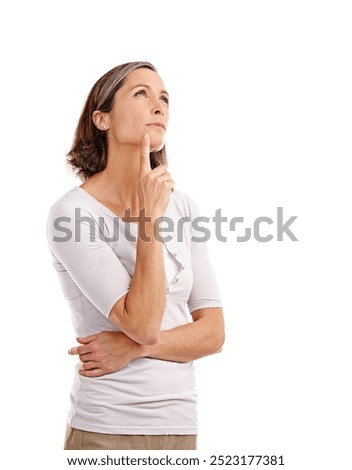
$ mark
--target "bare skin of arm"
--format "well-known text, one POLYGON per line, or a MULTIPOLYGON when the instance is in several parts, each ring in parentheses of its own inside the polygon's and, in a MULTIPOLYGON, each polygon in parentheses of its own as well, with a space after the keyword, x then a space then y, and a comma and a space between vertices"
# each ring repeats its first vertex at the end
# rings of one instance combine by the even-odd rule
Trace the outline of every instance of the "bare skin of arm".
POLYGON ((189 362, 221 351, 224 341, 224 322, 222 308, 207 308, 197 310, 192 313, 193 322, 168 330, 161 331, 157 343, 152 345, 143 345, 139 344, 121 332, 110 332, 106 331, 83 338, 76 339, 82 345, 69 349, 69 354, 79 356, 82 363, 81 374, 87 377, 98 377, 118 370, 125 366, 131 361, 138 358, 147 357, 176 362, 189 362))
POLYGON ((166 281, 163 254, 163 245, 161 241, 155 238, 154 229, 154 223, 156 219, 164 215, 174 183, 166 169, 165 165, 160 165, 151 171, 149 158, 150 146, 149 136, 145 135, 141 145, 141 153, 139 183, 138 193, 140 206, 140 210, 144 209, 144 218, 148 220, 139 222, 135 270, 128 293, 115 304, 110 313, 109 320, 130 338, 137 343, 145 345, 152 345, 158 341, 160 333, 160 327, 166 303, 166 281))

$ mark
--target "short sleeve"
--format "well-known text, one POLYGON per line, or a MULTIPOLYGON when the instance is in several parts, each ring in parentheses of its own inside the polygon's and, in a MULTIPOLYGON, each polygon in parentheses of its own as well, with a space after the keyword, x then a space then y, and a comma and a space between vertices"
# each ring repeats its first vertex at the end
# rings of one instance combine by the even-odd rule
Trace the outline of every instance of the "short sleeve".
POLYGON ((47 221, 47 239, 53 258, 53 264, 58 273, 66 271, 77 287, 83 294, 104 316, 108 317, 113 306, 119 299, 128 292, 131 281, 131 277, 112 249, 100 234, 99 225, 89 212, 81 208, 77 208, 73 203, 66 201, 60 201, 51 207, 47 221), (79 210, 79 222, 78 224, 77 210, 79 210))
POLYGON ((198 309, 216 307, 222 307, 220 291, 216 277, 212 266, 208 248, 206 241, 200 241, 201 235, 194 230, 194 222, 195 218, 200 216, 199 208, 193 200, 189 198, 191 217, 191 231, 192 235, 191 244, 191 254, 193 277, 193 284, 188 301, 188 306, 190 313, 198 309))

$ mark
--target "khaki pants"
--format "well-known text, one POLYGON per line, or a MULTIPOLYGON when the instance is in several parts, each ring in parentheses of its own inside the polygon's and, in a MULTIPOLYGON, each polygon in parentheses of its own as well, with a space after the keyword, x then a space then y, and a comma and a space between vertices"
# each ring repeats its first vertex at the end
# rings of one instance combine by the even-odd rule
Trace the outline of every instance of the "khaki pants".
POLYGON ((121 435, 97 433, 80 430, 67 426, 64 449, 67 450, 196 450, 196 435, 121 435))

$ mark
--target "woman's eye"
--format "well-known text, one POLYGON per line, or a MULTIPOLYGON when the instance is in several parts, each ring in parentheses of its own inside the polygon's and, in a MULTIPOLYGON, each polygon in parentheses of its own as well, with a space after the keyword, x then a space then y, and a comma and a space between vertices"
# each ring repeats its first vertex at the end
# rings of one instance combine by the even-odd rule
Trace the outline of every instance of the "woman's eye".
POLYGON ((134 96, 146 96, 146 94, 145 90, 140 90, 136 92, 134 96))
POLYGON ((169 98, 166 96, 162 96, 161 99, 163 101, 168 105, 169 103, 169 98))

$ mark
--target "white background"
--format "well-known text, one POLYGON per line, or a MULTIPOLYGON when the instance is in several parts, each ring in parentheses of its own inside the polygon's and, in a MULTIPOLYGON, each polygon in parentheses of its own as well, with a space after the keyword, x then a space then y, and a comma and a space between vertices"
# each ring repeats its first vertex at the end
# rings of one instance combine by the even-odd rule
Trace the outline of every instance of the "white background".
MULTIPOLYGON (((199 205, 204 215, 211 216, 220 206, 225 217, 243 216, 248 227, 257 216, 276 217, 276 207, 284 207, 284 218, 299 216, 291 227, 299 240, 239 243, 231 231, 225 244, 211 238, 210 251, 221 289, 226 319, 226 344, 222 353, 197 362, 200 399, 199 452, 205 454, 283 454, 288 470, 350 470, 351 417, 351 218, 350 214, 351 104, 351 14, 348 2, 336 1, 103 1, 13 2, 1 7, 1 182, 2 314, 1 355, 2 455, 8 468, 65 468, 62 446, 74 360, 65 353, 75 343, 70 317, 51 263, 45 232, 46 217, 51 204, 74 185, 81 184, 65 168, 65 153, 69 150, 79 114, 91 86, 105 71, 125 61, 146 60, 155 63, 171 96, 171 119, 167 143, 171 171, 178 189, 188 193, 199 205)), ((263 227, 263 234, 275 233, 274 226, 263 227)))

